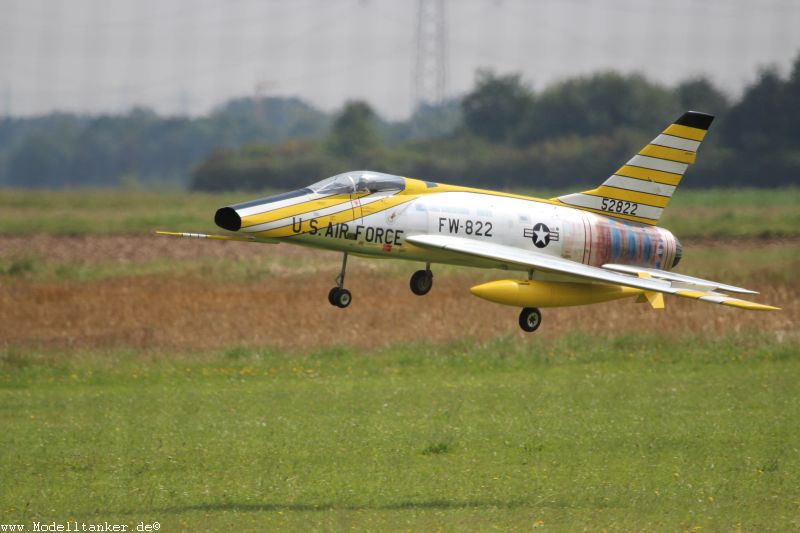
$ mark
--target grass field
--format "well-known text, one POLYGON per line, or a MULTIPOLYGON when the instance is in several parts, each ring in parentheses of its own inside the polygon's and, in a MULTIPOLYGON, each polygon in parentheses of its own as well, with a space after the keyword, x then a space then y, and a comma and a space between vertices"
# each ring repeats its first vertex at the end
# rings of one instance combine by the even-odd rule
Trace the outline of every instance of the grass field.
POLYGON ((796 326, 800 317, 800 245, 796 190, 727 193, 689 192, 666 212, 687 229, 680 271, 762 291, 752 299, 784 307, 780 313, 752 313, 668 297, 663 313, 625 300, 587 307, 544 310, 543 327, 532 336, 518 331, 516 311, 471 297, 468 287, 503 273, 436 266, 434 291, 422 299, 407 291, 413 263, 353 260, 347 276, 355 301, 347 310, 332 309, 324 299, 338 269, 338 254, 292 247, 158 238, 146 233, 157 227, 205 230, 215 208, 236 198, 193 195, 97 192, 88 194, 0 192, 0 490, 0 523, 66 522, 159 523, 162 531, 322 530, 789 531, 800 528, 800 335, 796 326), (57 213, 70 215, 63 226, 57 213))
POLYGON ((131 352, 76 354, 65 360, 6 352, 3 363, 2 509, 3 521, 63 521, 160 522, 163 531, 277 529, 527 530, 540 525, 546 530, 787 530, 800 528, 800 472, 797 340, 730 336, 718 339, 614 336, 599 339, 572 335, 553 341, 529 343, 503 338, 484 343, 412 344, 374 352, 335 348, 299 354, 237 348, 176 358, 168 354, 152 354, 145 360, 131 352))

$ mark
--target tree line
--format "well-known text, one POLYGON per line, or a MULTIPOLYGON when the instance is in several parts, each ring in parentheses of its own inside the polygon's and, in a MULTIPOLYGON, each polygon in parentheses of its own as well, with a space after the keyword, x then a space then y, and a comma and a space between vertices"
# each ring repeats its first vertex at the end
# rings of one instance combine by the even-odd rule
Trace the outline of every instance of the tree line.
POLYGON ((190 187, 200 190, 252 189, 284 189, 303 185, 322 177, 358 167, 438 181, 486 187, 559 189, 597 185, 687 109, 713 113, 717 118, 684 185, 698 187, 746 186, 769 187, 800 184, 800 56, 786 78, 771 70, 764 70, 740 98, 734 102, 705 78, 689 79, 669 88, 640 76, 607 72, 569 79, 536 93, 518 74, 498 75, 490 71, 479 71, 474 88, 458 102, 459 120, 453 130, 439 137, 390 142, 381 137, 378 117, 365 102, 349 102, 333 121, 326 138, 273 146, 255 145, 235 150, 218 150, 194 170, 190 187))
POLYGON ((53 188, 83 186, 113 186, 131 182, 177 186, 186 185, 192 169, 219 146, 242 146, 252 143, 281 143, 291 138, 301 138, 325 135, 330 123, 328 116, 297 99, 275 99, 258 103, 250 99, 232 100, 206 117, 194 118, 184 116, 162 117, 148 109, 134 109, 125 114, 94 116, 60 113, 54 113, 38 117, 0 119, 0 184, 30 188, 53 188))
POLYGON ((782 186, 800 183, 800 55, 786 77, 770 69, 762 71, 755 82, 735 101, 704 78, 686 80, 670 88, 639 75, 604 72, 569 79, 536 91, 519 75, 479 71, 473 89, 462 97, 436 106, 422 106, 407 121, 393 122, 382 119, 366 102, 348 102, 338 114, 327 114, 295 98, 237 98, 204 117, 163 117, 143 108, 112 117, 63 114, 0 120, 0 184, 19 187, 112 186, 132 184, 177 186, 206 191, 282 189, 296 187, 347 170, 363 168, 438 181, 501 188, 565 188, 598 184, 687 108, 716 114, 717 118, 685 186, 782 186))
MULTIPOLYGON (((303 145, 307 141, 325 139, 333 120, 331 114, 323 112, 295 97, 235 98, 206 116, 195 118, 184 116, 160 116, 147 108, 136 108, 124 114, 94 116, 81 114, 55 113, 29 118, 0 118, 0 185, 26 188, 103 187, 138 184, 143 186, 186 187, 190 182, 193 170, 217 150, 242 150, 244 154, 254 154, 268 147, 279 147, 279 153, 292 152, 292 146, 303 145)), ((376 124, 381 140, 392 143, 441 136, 454 131, 459 115, 457 102, 434 108, 422 108, 407 121, 393 122, 378 119, 376 124)))

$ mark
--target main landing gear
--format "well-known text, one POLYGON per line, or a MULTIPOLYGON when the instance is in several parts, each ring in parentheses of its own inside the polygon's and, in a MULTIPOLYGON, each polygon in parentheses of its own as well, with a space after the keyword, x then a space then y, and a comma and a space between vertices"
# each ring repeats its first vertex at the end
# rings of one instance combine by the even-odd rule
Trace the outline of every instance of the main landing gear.
MULTIPOLYGON (((331 305, 341 308, 345 308, 349 306, 352 300, 352 296, 349 290, 343 287, 344 283, 347 263, 348 254, 346 251, 343 255, 341 270, 336 279, 336 286, 331 289, 328 294, 328 300, 331 305)), ((415 272, 411 277, 410 282, 411 291, 415 294, 421 296, 426 294, 431 290, 433 282, 433 274, 430 268, 430 263, 426 263, 426 268, 415 272)))
POLYGON ((336 279, 336 286, 329 291, 328 300, 330 304, 340 308, 345 308, 349 306, 352 300, 352 296, 349 290, 343 288, 344 282, 348 255, 345 251, 343 255, 342 267, 340 272, 336 279))
MULTIPOLYGON (((519 318, 519 324, 522 329, 527 332, 533 332, 537 330, 541 323, 542 316, 540 310, 537 308, 527 307, 522 309, 519 318)), ((534 270, 528 270, 528 280, 532 280, 534 275, 534 270)))
POLYGON ((519 317, 519 324, 522 329, 527 332, 533 332, 537 330, 541 323, 542 314, 538 308, 523 308, 519 317))
POLYGON ((417 271, 410 277, 410 288, 413 293, 419 296, 425 295, 431 290, 433 282, 433 274, 430 268, 430 263, 426 263, 426 269, 417 271))

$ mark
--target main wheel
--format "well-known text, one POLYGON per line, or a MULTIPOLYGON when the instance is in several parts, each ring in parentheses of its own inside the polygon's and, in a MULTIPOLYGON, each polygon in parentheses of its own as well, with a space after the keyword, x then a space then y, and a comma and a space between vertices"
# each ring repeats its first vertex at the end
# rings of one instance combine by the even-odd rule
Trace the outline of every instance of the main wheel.
POLYGON ((433 281, 433 273, 429 270, 418 270, 410 277, 410 288, 413 293, 420 296, 427 294, 431 290, 433 281))
POLYGON ((522 329, 527 332, 533 332, 538 329, 541 323, 541 313, 538 308, 523 308, 519 317, 519 324, 522 329))
POLYGON ((331 305, 336 306, 336 302, 335 297, 336 293, 340 290, 338 287, 334 287, 329 291, 328 296, 328 300, 331 305))
POLYGON ((329 294, 329 298, 332 304, 340 308, 345 308, 349 306, 352 300, 351 294, 349 290, 342 288, 333 288, 329 294))

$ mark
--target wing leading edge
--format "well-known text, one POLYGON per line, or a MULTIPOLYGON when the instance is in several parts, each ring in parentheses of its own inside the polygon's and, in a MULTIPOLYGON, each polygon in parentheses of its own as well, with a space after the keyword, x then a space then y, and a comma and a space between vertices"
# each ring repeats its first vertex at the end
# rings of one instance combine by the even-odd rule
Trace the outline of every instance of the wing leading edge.
MULTIPOLYGON (((423 247, 438 249, 494 261, 501 265, 520 267, 556 273, 576 278, 576 281, 591 281, 667 294, 751 310, 779 310, 780 308, 738 299, 706 289, 722 289, 737 292, 753 292, 747 290, 696 278, 674 274, 670 277, 665 277, 666 272, 626 267, 624 272, 595 267, 560 258, 495 243, 480 242, 462 238, 442 235, 416 235, 405 238, 408 242, 423 247), (637 276, 632 275, 634 269, 637 276)), ((618 265, 609 265, 610 268, 618 265)))

